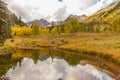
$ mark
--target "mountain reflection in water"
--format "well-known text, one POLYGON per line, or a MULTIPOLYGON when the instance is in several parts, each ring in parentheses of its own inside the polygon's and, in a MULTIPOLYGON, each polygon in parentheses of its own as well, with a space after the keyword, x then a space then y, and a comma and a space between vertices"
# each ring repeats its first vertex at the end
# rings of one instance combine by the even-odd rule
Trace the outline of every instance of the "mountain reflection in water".
POLYGON ((73 66, 69 65, 64 59, 60 59, 54 58, 55 59, 49 58, 48 58, 45 60, 38 60, 36 64, 35 64, 33 59, 29 58, 24 58, 21 63, 21 64, 18 63, 16 67, 13 69, 14 68, 9 69, 7 73, 6 72, 6 77, 7 77, 11 80, 116 80, 114 79, 101 71, 98 70, 91 65, 87 64, 86 65, 82 65, 78 64, 79 65, 73 66))

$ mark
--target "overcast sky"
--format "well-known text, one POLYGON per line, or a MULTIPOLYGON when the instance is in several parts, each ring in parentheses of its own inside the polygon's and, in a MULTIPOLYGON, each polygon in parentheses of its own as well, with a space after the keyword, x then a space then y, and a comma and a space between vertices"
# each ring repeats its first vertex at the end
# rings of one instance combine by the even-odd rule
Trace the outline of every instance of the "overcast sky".
POLYGON ((27 22, 42 18, 43 18, 49 21, 57 21, 64 20, 68 17, 70 16, 68 15, 79 15, 77 16, 84 14, 89 15, 87 16, 91 15, 101 9, 104 8, 110 4, 116 1, 117 0, 2 0, 5 1, 8 5, 8 7, 10 11, 14 13, 18 16, 22 16, 21 17, 24 22, 27 22))

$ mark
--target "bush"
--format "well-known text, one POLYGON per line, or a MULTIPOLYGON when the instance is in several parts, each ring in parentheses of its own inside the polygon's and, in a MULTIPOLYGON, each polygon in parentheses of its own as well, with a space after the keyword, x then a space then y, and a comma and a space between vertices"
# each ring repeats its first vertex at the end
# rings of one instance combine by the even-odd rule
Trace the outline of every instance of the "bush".
POLYGON ((19 25, 16 25, 12 26, 12 35, 15 36, 20 36, 31 35, 32 33, 31 27, 29 26, 22 26, 20 27, 19 25))

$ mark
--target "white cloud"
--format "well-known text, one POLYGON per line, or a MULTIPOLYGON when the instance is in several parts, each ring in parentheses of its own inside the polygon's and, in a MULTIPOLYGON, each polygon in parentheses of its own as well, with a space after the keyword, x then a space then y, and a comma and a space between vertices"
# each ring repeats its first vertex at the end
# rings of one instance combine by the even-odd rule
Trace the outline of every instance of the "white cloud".
POLYGON ((67 7, 67 12, 69 12, 71 14, 76 14, 85 9, 86 9, 91 6, 97 3, 97 0, 64 0, 64 2, 67 7))
POLYGON ((111 3, 115 1, 116 0, 62 0, 62 2, 60 2, 57 0, 4 0, 8 5, 9 10, 16 14, 17 16, 21 16, 23 21, 27 22, 37 19, 43 18, 49 21, 64 20, 70 15, 78 15, 85 14, 90 15, 99 10, 105 7, 111 3))

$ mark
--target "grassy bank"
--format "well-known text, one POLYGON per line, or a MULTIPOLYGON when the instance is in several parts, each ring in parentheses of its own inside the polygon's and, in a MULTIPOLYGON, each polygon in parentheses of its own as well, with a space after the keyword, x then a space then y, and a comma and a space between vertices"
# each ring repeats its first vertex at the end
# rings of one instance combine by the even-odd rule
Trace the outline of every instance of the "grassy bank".
POLYGON ((18 36, 14 37, 13 41, 11 43, 11 40, 7 40, 5 44, 13 47, 17 47, 19 49, 41 49, 43 48, 52 49, 50 48, 55 49, 59 49, 57 48, 70 51, 83 53, 85 54, 96 55, 106 59, 108 59, 120 65, 120 34, 116 33, 112 34, 113 33, 77 33, 75 34, 69 34, 53 35, 40 35, 36 37, 32 36, 22 37, 18 36))
POLYGON ((84 34, 78 34, 74 35, 74 36, 71 40, 70 38, 66 39, 68 42, 68 44, 63 45, 58 48, 62 49, 75 52, 79 52, 85 54, 93 55, 97 56, 96 55, 106 59, 108 59, 114 62, 119 65, 120 65, 120 36, 119 38, 120 34, 114 34, 116 33, 112 34, 96 33, 89 33, 91 34, 87 33, 89 34, 85 33, 86 34, 82 33, 84 34))

